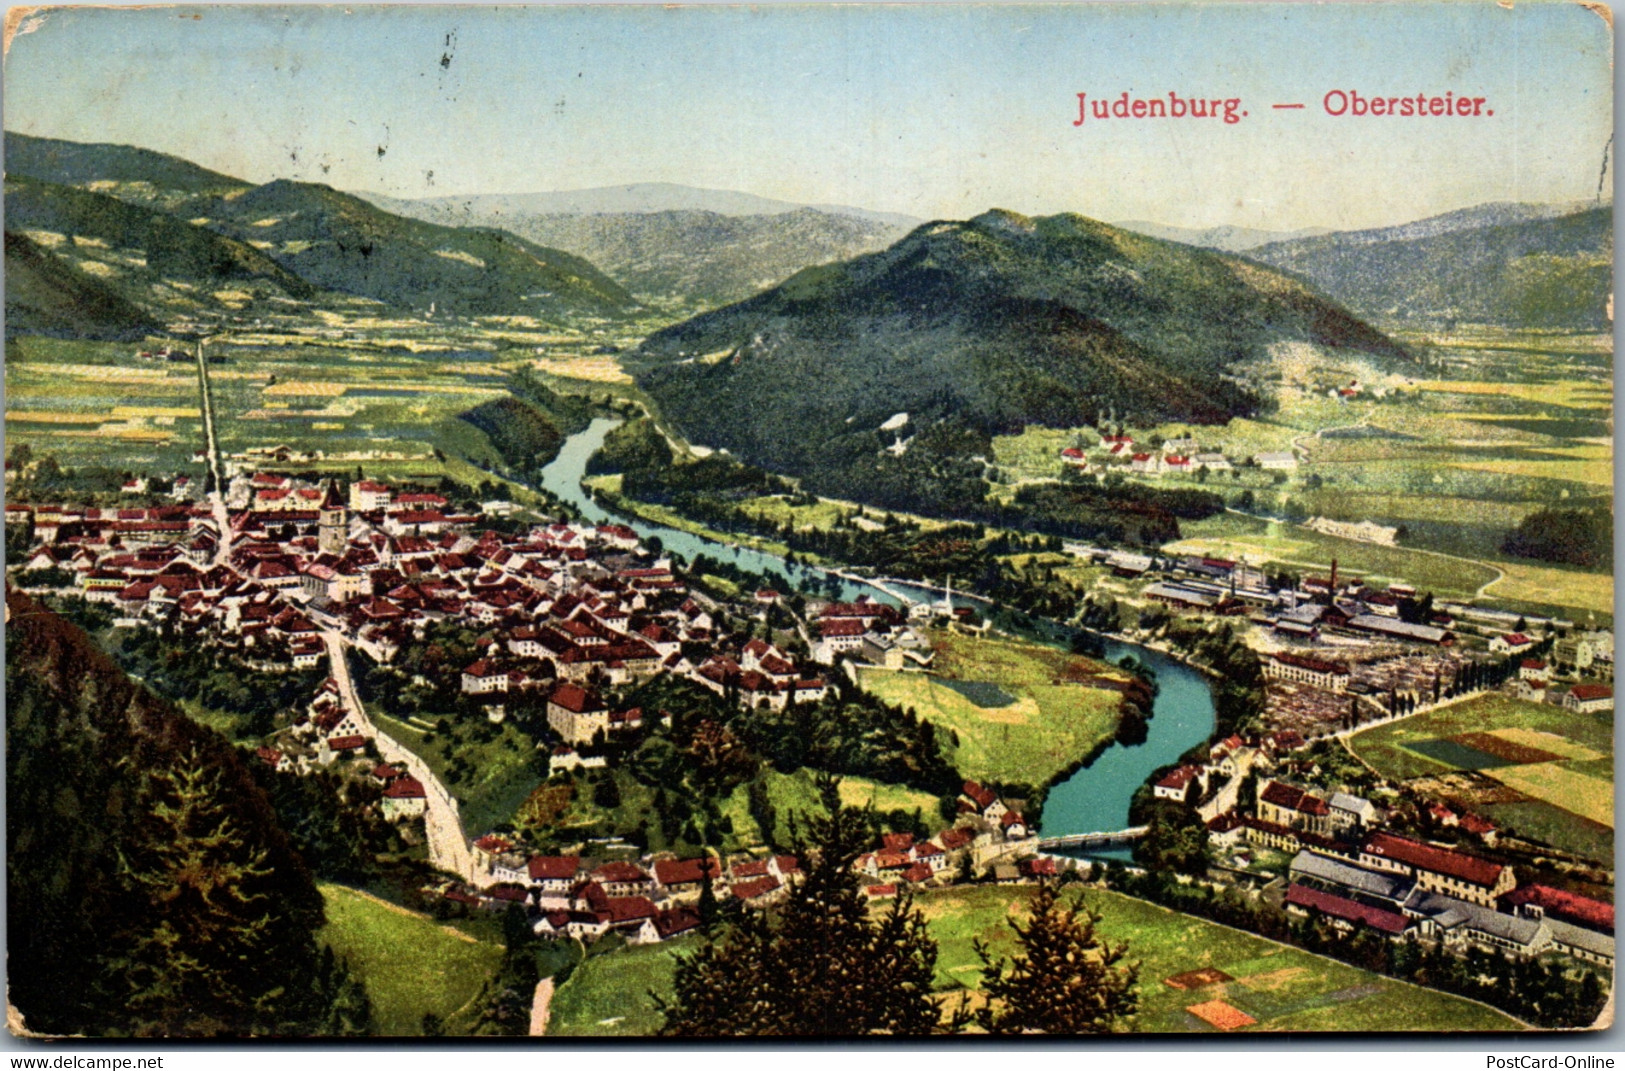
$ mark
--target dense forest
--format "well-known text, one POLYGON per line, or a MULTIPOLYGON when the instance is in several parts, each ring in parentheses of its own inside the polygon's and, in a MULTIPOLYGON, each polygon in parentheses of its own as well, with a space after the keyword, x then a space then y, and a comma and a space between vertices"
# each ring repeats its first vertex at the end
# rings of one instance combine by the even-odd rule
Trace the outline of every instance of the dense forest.
POLYGON ((314 938, 323 920, 322 901, 307 867, 239 753, 215 733, 190 721, 127 676, 77 628, 21 593, 8 592, 6 638, 9 997, 31 1032, 116 1036, 219 1036, 367 1033, 370 1016, 366 993, 314 938))

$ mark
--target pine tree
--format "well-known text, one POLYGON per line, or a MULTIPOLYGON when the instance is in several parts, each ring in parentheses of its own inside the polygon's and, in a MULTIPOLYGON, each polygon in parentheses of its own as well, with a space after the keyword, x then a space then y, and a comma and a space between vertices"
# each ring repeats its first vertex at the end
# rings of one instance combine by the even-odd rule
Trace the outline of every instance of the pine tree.
POLYGON ((791 824, 793 849, 803 862, 804 877, 776 913, 751 912, 738 919, 725 936, 678 960, 672 1002, 659 1001, 666 1018, 660 1032, 666 1036, 859 1035, 924 1035, 940 1030, 943 1009, 931 991, 938 948, 907 894, 899 897, 882 917, 872 918, 850 867, 867 842, 870 824, 866 813, 840 804, 837 781, 825 778, 818 785, 825 814, 807 818, 808 838, 804 841, 794 820, 791 824))
POLYGON ((277 895, 278 880, 265 847, 255 845, 222 802, 226 797, 220 774, 193 754, 171 767, 147 772, 136 805, 146 816, 140 838, 121 850, 113 877, 114 894, 125 906, 123 925, 107 939, 126 1010, 137 1034, 190 1035, 281 1032, 294 1014, 298 995, 288 992, 288 964, 302 961, 316 967, 315 951, 304 919, 277 895))
POLYGON ((1108 1033, 1128 1022, 1138 1008, 1137 984, 1139 963, 1126 963, 1127 944, 1109 945, 1094 932, 1100 916, 1086 908, 1080 898, 1062 905, 1055 887, 1046 883, 1033 896, 1031 917, 1025 925, 1012 919, 1009 924, 1017 935, 1019 951, 1013 960, 994 959, 980 938, 974 944, 984 966, 982 990, 988 1000, 973 1016, 974 1023, 991 1034, 1041 1033, 1063 1035, 1108 1033))

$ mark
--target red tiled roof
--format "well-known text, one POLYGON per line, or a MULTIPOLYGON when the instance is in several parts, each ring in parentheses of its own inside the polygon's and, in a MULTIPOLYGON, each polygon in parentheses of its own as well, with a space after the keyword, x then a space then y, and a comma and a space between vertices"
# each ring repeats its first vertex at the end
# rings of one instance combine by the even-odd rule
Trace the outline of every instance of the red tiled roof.
POLYGON ((1372 833, 1367 839, 1362 850, 1367 853, 1396 861, 1412 867, 1446 875, 1462 881, 1487 887, 1493 886, 1500 876, 1503 869, 1501 865, 1450 850, 1436 847, 1390 834, 1372 833))
POLYGON ((383 794, 385 798, 396 799, 415 799, 426 798, 426 791, 424 785, 415 778, 410 776, 401 776, 386 788, 383 794))
POLYGON ((1572 687, 1570 693, 1577 701, 1588 701, 1608 698, 1612 698, 1612 690, 1609 686, 1589 684, 1580 684, 1572 687))
POLYGON ((1407 928, 1408 923, 1403 915, 1361 903, 1295 883, 1289 889, 1284 902, 1313 909, 1334 917, 1365 924, 1384 933, 1399 934, 1407 928))
POLYGON ((1576 924, 1612 934, 1614 930, 1614 905, 1548 886, 1536 884, 1519 888, 1501 897, 1500 902, 1503 906, 1516 907, 1528 904, 1534 904, 1543 908, 1546 914, 1576 924))
POLYGON ((604 705, 596 694, 575 684, 566 682, 559 685, 551 695, 549 701, 575 714, 595 712, 603 709, 604 705))
POLYGON ((610 897, 607 902, 611 923, 617 925, 654 918, 657 914, 653 904, 647 897, 610 897))
POLYGON ((666 886, 702 882, 708 872, 713 879, 720 875, 719 865, 714 858, 708 856, 697 858, 659 861, 654 864, 654 874, 659 883, 666 886))
POLYGON ((997 800, 996 793, 974 781, 966 781, 963 787, 963 793, 977 804, 980 809, 985 810, 997 800))
POLYGON ((778 879, 770 875, 742 883, 734 884, 731 888, 731 894, 739 900, 747 901, 770 894, 780 888, 780 883, 778 879))
POLYGON ((602 865, 592 872, 593 880, 602 883, 644 882, 649 878, 641 867, 629 862, 621 861, 612 861, 602 865))
POLYGON ((1278 806, 1317 816, 1324 816, 1330 812, 1326 801, 1294 787, 1275 780, 1270 784, 1260 796, 1260 800, 1278 806))
POLYGON ((579 869, 580 861, 579 856, 535 856, 528 861, 528 874, 533 881, 552 880, 566 880, 574 878, 579 869))
POLYGON ((903 879, 916 884, 926 882, 933 876, 934 872, 928 864, 922 862, 914 864, 903 873, 903 879))

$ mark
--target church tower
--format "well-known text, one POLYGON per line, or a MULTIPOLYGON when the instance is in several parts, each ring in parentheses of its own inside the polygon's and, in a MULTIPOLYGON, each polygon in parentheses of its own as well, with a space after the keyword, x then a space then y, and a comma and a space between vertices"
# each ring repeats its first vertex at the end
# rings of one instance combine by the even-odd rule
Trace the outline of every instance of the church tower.
POLYGON ((319 511, 318 522, 318 547, 321 552, 342 556, 347 550, 350 519, 348 505, 338 493, 335 482, 329 479, 319 511))

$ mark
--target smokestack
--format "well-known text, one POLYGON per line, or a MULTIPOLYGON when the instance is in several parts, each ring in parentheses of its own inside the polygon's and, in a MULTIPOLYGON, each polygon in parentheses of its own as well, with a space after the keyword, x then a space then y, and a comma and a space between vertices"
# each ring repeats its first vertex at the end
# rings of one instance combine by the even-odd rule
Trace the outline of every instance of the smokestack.
POLYGON ((1334 598, 1338 589, 1337 585, 1338 563, 1335 557, 1331 560, 1330 584, 1331 592, 1334 598))

